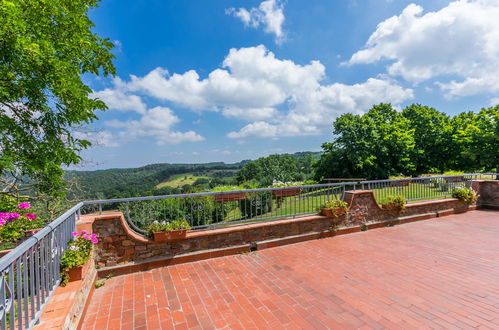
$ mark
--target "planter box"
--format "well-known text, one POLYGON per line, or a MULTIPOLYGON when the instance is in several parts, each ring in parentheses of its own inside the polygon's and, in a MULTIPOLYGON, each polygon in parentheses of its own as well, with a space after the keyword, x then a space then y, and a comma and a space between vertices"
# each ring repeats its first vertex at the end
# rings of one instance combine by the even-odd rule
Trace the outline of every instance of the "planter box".
POLYGON ((400 213, 404 210, 400 210, 397 206, 398 205, 392 204, 385 204, 387 205, 383 205, 380 207, 384 210, 391 211, 395 211, 400 213))
POLYGON ((0 250, 0 258, 4 256, 13 250, 14 249, 8 249, 4 250, 0 250))
POLYGON ((345 214, 344 210, 339 208, 335 209, 329 209, 321 208, 321 214, 330 218, 336 219, 340 217, 345 214))
POLYGON ((188 229, 182 229, 180 230, 176 230, 161 232, 153 232, 154 240, 155 241, 174 241, 184 239, 186 238, 187 230, 188 229))
POLYGON ((242 192, 238 192, 236 193, 232 193, 216 194, 215 197, 215 201, 218 202, 225 202, 238 201, 246 199, 246 193, 242 192))
POLYGON ((72 268, 68 270, 69 280, 69 282, 73 282, 75 281, 82 280, 85 276, 89 268, 91 260, 88 261, 83 265, 72 268))
POLYGON ((273 190, 273 195, 276 197, 286 197, 295 196, 300 194, 301 190, 300 188, 289 188, 291 189, 273 190))
POLYGON ((445 178, 447 182, 460 182, 464 180, 464 178, 462 177, 451 177, 449 178, 445 178))
POLYGON ((391 182, 391 186, 393 187, 402 186, 409 186, 411 182, 410 180, 403 180, 405 181, 401 181, 391 182))
POLYGON ((25 236, 28 237, 30 237, 37 233, 37 232, 41 230, 41 228, 37 229, 27 230, 25 232, 25 236))

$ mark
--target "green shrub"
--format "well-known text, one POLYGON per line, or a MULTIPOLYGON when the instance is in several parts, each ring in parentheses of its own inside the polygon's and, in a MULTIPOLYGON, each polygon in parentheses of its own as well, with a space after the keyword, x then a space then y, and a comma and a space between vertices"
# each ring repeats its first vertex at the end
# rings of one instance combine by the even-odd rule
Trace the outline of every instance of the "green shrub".
POLYGON ((151 234, 154 232, 164 232, 168 231, 185 229, 189 230, 191 228, 189 224, 186 220, 172 220, 174 221, 165 222, 167 221, 161 222, 155 221, 147 227, 148 232, 151 234))
POLYGON ((347 213, 348 209, 346 202, 345 202, 341 200, 330 200, 332 201, 327 201, 320 206, 320 209, 327 209, 335 211, 331 213, 333 217, 339 217, 347 213))
POLYGON ((61 258, 60 266, 61 270, 61 285, 64 286, 68 283, 69 279, 69 269, 79 266, 84 265, 89 259, 92 251, 93 245, 98 243, 97 234, 89 234, 85 231, 80 232, 82 233, 74 232, 72 234, 76 239, 68 241, 67 249, 63 254, 61 258))
POLYGON ((406 179, 410 179, 412 177, 406 176, 398 175, 400 176, 389 176, 389 179, 392 180, 406 179))
POLYGON ((447 171, 442 174, 444 176, 446 176, 461 175, 466 173, 462 171, 447 171))
POLYGON ((2 208, 0 214, 0 250, 11 249, 21 242, 25 237, 33 234, 35 229, 41 229, 44 225, 44 221, 34 213, 30 213, 31 204, 28 202, 24 202, 18 203, 16 199, 8 196, 0 196, 0 205, 2 208))
POLYGON ((405 197, 400 195, 395 195, 397 196, 388 196, 382 199, 381 199, 380 203, 383 209, 392 210, 397 210, 401 213, 405 208, 405 203, 406 205, 405 197))
POLYGON ((453 190, 452 197, 460 199, 460 200, 468 203, 472 203, 477 200, 477 195, 473 189, 464 187, 460 187, 453 190))

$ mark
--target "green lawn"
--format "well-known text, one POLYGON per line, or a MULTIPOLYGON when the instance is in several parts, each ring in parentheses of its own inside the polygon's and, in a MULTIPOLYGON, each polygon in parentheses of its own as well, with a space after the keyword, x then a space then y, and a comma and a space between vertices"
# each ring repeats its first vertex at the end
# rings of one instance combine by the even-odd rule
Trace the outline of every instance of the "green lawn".
MULTIPOLYGON (((264 214, 259 215, 247 220, 251 220, 260 221, 270 217, 281 218, 287 218, 290 214, 307 213, 315 213, 322 203, 328 200, 341 198, 341 191, 334 193, 325 189, 321 191, 316 191, 309 193, 302 194, 301 196, 284 197, 281 204, 278 208, 277 200, 273 199, 272 211, 264 214)), ((385 197, 392 195, 402 195, 408 200, 427 200, 445 198, 451 194, 451 190, 443 191, 430 185, 412 183, 408 186, 386 187, 383 188, 373 189, 376 200, 379 202, 385 197)), ((241 220, 241 212, 238 207, 228 213, 227 217, 224 223, 230 224, 231 221, 241 220)))
POLYGON ((205 176, 195 176, 189 173, 186 173, 182 174, 176 175, 171 178, 156 185, 157 190, 166 186, 169 186, 173 188, 177 188, 187 184, 192 184, 198 179, 203 178, 207 178, 205 179, 209 178, 205 176))

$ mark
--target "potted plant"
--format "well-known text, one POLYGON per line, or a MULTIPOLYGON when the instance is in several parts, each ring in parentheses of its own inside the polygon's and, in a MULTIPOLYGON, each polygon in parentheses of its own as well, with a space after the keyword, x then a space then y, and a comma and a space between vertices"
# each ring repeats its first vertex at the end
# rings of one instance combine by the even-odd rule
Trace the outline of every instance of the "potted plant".
POLYGON ((461 182, 464 180, 464 175, 463 177, 464 172, 456 171, 449 171, 443 173, 443 176, 449 176, 451 177, 446 177, 445 179, 448 183, 461 182))
POLYGON ((19 203, 15 202, 13 207, 9 204, 7 210, 13 212, 0 212, 0 251, 3 251, 14 248, 28 237, 33 235, 43 227, 43 222, 36 214, 28 212, 31 207, 30 202, 23 202, 19 203))
POLYGON ((399 212, 401 212, 405 210, 405 203, 406 205, 405 197, 400 195, 395 195, 397 196, 388 196, 381 200, 381 207, 386 210, 396 210, 399 212))
POLYGON ((89 261, 94 244, 97 244, 99 241, 96 234, 90 234, 84 230, 79 233, 75 231, 71 234, 75 237, 67 242, 68 245, 61 258, 60 269, 61 267, 61 285, 64 286, 69 282, 71 282, 83 279, 89 266, 88 260, 89 261))
POLYGON ((410 177, 402 176, 390 176, 389 179, 392 180, 396 180, 398 181, 393 181, 391 182, 391 186, 396 186, 394 187, 401 186, 409 186, 411 182, 410 177))
POLYGON ((292 183, 273 182, 275 183, 272 186, 272 188, 282 188, 284 189, 272 190, 274 197, 278 198, 285 197, 289 197, 299 195, 301 191, 301 188, 292 183))
POLYGON ((462 201, 466 203, 470 204, 476 201, 478 197, 478 196, 474 190, 470 188, 463 187, 459 187, 453 190, 452 197, 457 198, 462 201))
POLYGON ((189 223, 185 220, 174 220, 170 222, 160 222, 156 221, 149 225, 147 229, 151 237, 156 241, 173 241, 183 239, 186 237, 187 232, 190 228, 189 223))
POLYGON ((215 195, 215 201, 218 202, 230 202, 243 200, 247 197, 245 192, 239 192, 240 188, 236 187, 223 186, 221 187, 217 187, 212 191, 220 192, 215 195))
POLYGON ((334 200, 330 201, 327 201, 323 204, 321 205, 320 210, 322 215, 332 218, 338 218, 346 214, 348 210, 346 202, 339 200, 334 200))

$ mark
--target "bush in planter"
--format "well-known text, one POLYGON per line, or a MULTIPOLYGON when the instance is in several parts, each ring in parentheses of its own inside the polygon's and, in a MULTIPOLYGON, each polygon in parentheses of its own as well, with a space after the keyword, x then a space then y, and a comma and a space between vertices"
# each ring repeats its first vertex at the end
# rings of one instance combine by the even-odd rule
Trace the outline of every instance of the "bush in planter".
POLYGON ((170 221, 166 221, 160 222, 156 221, 151 224, 147 227, 147 231, 152 235, 153 232, 163 232, 175 230, 180 230, 184 229, 188 230, 192 228, 190 227, 189 223, 185 220, 174 220, 170 221))
POLYGON ((384 198, 380 201, 380 203, 383 209, 390 210, 397 210, 401 213, 405 208, 405 203, 406 205, 405 197, 400 195, 395 195, 397 196, 388 196, 384 198))
POLYGON ((167 222, 166 221, 162 222, 155 221, 147 227, 148 236, 156 241, 163 241, 180 239, 185 237, 186 231, 191 228, 189 224, 186 220, 175 220, 167 222))
POLYGON ((3 207, 9 207, 3 211, 11 211, 9 212, 0 212, 0 250, 10 249, 14 247, 24 238, 33 234, 38 229, 43 228, 44 222, 35 214, 27 212, 31 207, 30 203, 26 202, 16 203, 18 202, 10 203, 5 203, 5 198, 3 198, 2 203, 3 207))
POLYGON ((346 214, 348 210, 346 202, 345 202, 341 200, 333 200, 331 201, 327 201, 323 204, 320 207, 321 211, 323 215, 331 216, 336 218, 346 214))
POLYGON ((93 245, 99 242, 96 234, 89 235, 84 229, 81 233, 75 232, 71 233, 76 239, 68 241, 68 245, 67 249, 63 254, 61 258, 60 269, 61 267, 61 285, 64 286, 69 282, 69 269, 84 265, 89 259, 92 251, 93 245))
POLYGON ((474 190, 470 188, 463 187, 459 187, 453 190, 452 197, 457 198, 464 202, 468 203, 472 203, 475 202, 478 197, 474 190))

